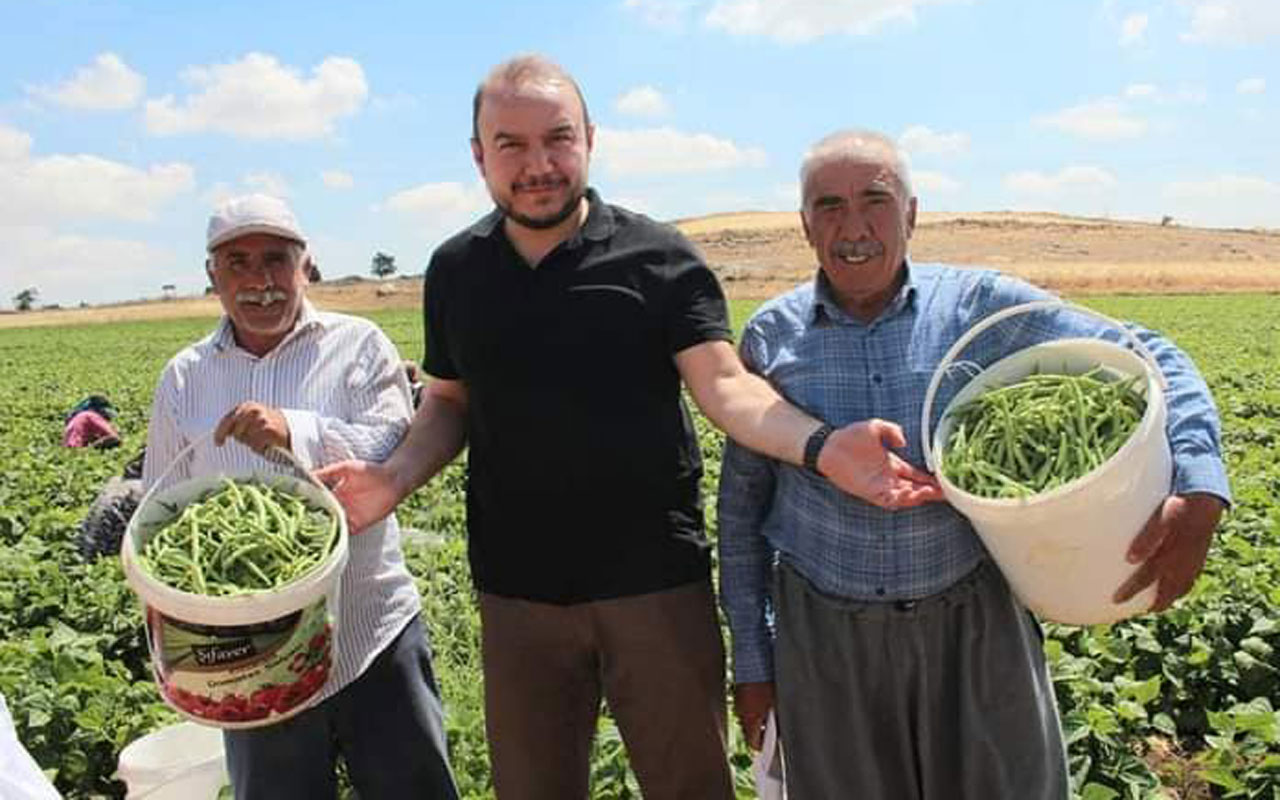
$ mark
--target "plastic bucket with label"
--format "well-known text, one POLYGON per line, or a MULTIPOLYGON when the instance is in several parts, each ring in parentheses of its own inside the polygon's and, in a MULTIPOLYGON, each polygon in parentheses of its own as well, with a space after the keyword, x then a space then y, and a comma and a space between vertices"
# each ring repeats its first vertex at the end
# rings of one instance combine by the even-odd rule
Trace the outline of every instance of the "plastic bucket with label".
POLYGON ((222 728, 246 728, 275 723, 299 713, 314 702, 327 680, 335 655, 340 579, 348 557, 348 530, 341 506, 326 488, 316 482, 272 473, 235 477, 271 484, 333 514, 340 524, 336 544, 322 564, 303 577, 275 591, 229 596, 206 596, 178 590, 158 581, 141 568, 138 557, 148 538, 186 506, 222 485, 226 478, 220 475, 192 479, 145 495, 128 526, 120 549, 125 577, 144 605, 153 672, 164 700, 182 715, 197 722, 222 728))
POLYGON ((221 731, 187 722, 183 722, 160 729, 132 742, 121 751, 118 762, 117 776, 127 784, 127 800, 214 800, 228 781, 221 731))
POLYGON ((1125 559, 1130 543, 1171 490, 1172 460, 1165 429, 1164 379, 1149 351, 1119 323, 1091 310, 1054 301, 1039 301, 1005 309, 982 320, 958 339, 936 368, 925 397, 921 427, 927 464, 937 477, 948 502, 968 518, 1018 598, 1041 618, 1064 623, 1089 624, 1113 622, 1148 610, 1155 598, 1154 584, 1124 603, 1113 603, 1113 594, 1137 567, 1125 559), (987 390, 1016 382, 1033 373, 1082 374, 1098 366, 1118 379, 1138 377, 1135 389, 1147 399, 1145 412, 1127 442, 1106 461, 1082 477, 1049 491, 1022 498, 994 499, 967 493, 947 479, 942 469, 943 450, 954 422, 950 412, 987 390), (933 435, 929 435, 933 402, 940 384, 966 346, 985 330, 1010 317, 1031 311, 1073 312, 1096 318, 1126 333, 1138 351, 1099 338, 1068 338, 1045 342, 1018 351, 981 369, 949 402, 933 435))

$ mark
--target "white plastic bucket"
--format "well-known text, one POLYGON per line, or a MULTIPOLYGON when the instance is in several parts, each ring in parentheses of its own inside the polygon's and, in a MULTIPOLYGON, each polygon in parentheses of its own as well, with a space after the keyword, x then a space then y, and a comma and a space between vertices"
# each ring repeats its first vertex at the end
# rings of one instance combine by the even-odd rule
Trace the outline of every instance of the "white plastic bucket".
POLYGON ((127 784, 127 800, 213 800, 229 781, 224 758, 222 735, 220 731, 188 722, 182 722, 156 731, 132 742, 121 751, 118 762, 117 776, 127 784))
POLYGON ((249 728, 277 722, 301 712, 315 700, 327 680, 333 662, 338 620, 340 577, 348 559, 348 530, 340 504, 321 484, 271 473, 236 477, 275 485, 333 513, 339 522, 338 541, 325 561, 306 577, 279 590, 227 597, 200 595, 177 590, 154 579, 142 569, 137 558, 148 538, 185 506, 221 485, 226 477, 219 475, 200 477, 145 495, 128 526, 120 548, 125 577, 144 604, 153 672, 164 700, 182 715, 197 722, 222 728, 249 728))
POLYGON ((1130 543, 1171 490, 1172 462, 1165 429, 1166 413, 1163 376, 1144 346, 1130 335, 1142 355, 1103 339, 1061 339, 1022 349, 981 370, 948 404, 932 437, 929 433, 931 410, 938 386, 963 348, 985 329, 1011 316, 1035 310, 1067 310, 1095 317, 1128 333, 1115 321, 1090 310, 1053 301, 1039 301, 1005 309, 979 322, 955 343, 936 369, 925 398, 921 421, 926 463, 938 478, 947 501, 968 518, 1018 598, 1041 618, 1071 624, 1110 623, 1148 610, 1155 598, 1155 584, 1120 605, 1112 601, 1113 594, 1137 568, 1125 559, 1130 543), (1122 378, 1139 377, 1134 389, 1146 397, 1147 407, 1130 439, 1107 461, 1080 478, 1052 490, 1025 498, 995 499, 968 494, 947 479, 942 468, 943 449, 954 423, 951 412, 990 388, 1013 383, 1033 373, 1081 374, 1100 366, 1122 378))

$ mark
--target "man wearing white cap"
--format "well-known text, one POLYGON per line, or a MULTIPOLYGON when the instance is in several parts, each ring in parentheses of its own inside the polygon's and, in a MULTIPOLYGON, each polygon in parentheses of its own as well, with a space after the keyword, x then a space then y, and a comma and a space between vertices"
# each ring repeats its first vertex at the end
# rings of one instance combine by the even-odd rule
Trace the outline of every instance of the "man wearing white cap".
MULTIPOLYGON (((288 449, 308 468, 353 457, 381 461, 395 448, 411 418, 409 389, 396 348, 375 325, 363 319, 315 310, 305 297, 310 261, 305 238, 290 208, 275 197, 251 195, 228 200, 213 213, 208 225, 206 270, 226 315, 211 334, 175 355, 162 373, 154 398, 143 479, 146 486, 212 473, 241 474, 268 466, 258 454, 274 446, 288 449), (222 447, 229 436, 249 447, 222 447)), ((448 765, 441 708, 420 613, 420 597, 403 561, 396 518, 392 513, 351 539, 349 561, 343 576, 335 663, 316 706, 282 723, 224 733, 235 797, 308 800, 336 796, 335 761, 340 753, 361 798, 457 798, 448 765)))

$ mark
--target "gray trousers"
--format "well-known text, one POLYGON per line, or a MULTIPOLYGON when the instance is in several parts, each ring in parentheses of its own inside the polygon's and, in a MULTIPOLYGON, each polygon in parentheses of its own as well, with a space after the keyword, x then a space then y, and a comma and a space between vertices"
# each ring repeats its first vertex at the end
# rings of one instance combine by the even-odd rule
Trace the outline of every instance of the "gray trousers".
POLYGON ((789 566, 780 564, 775 576, 777 714, 787 767, 786 781, 790 800, 1063 800, 1070 796, 1065 754, 1053 693, 1043 656, 1040 626, 1012 595, 999 571, 988 561, 948 590, 930 597, 910 602, 858 602, 822 594, 789 566))

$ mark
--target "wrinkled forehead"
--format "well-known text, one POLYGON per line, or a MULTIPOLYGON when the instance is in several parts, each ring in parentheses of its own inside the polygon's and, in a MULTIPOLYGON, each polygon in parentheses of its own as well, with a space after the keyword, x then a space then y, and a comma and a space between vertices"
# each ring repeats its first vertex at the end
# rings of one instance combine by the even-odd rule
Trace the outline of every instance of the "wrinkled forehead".
POLYGON ((878 150, 860 150, 853 152, 843 152, 817 156, 810 164, 802 191, 802 198, 806 203, 814 197, 833 192, 844 194, 855 194, 870 190, 886 191, 900 196, 905 188, 896 158, 891 152, 878 150))

